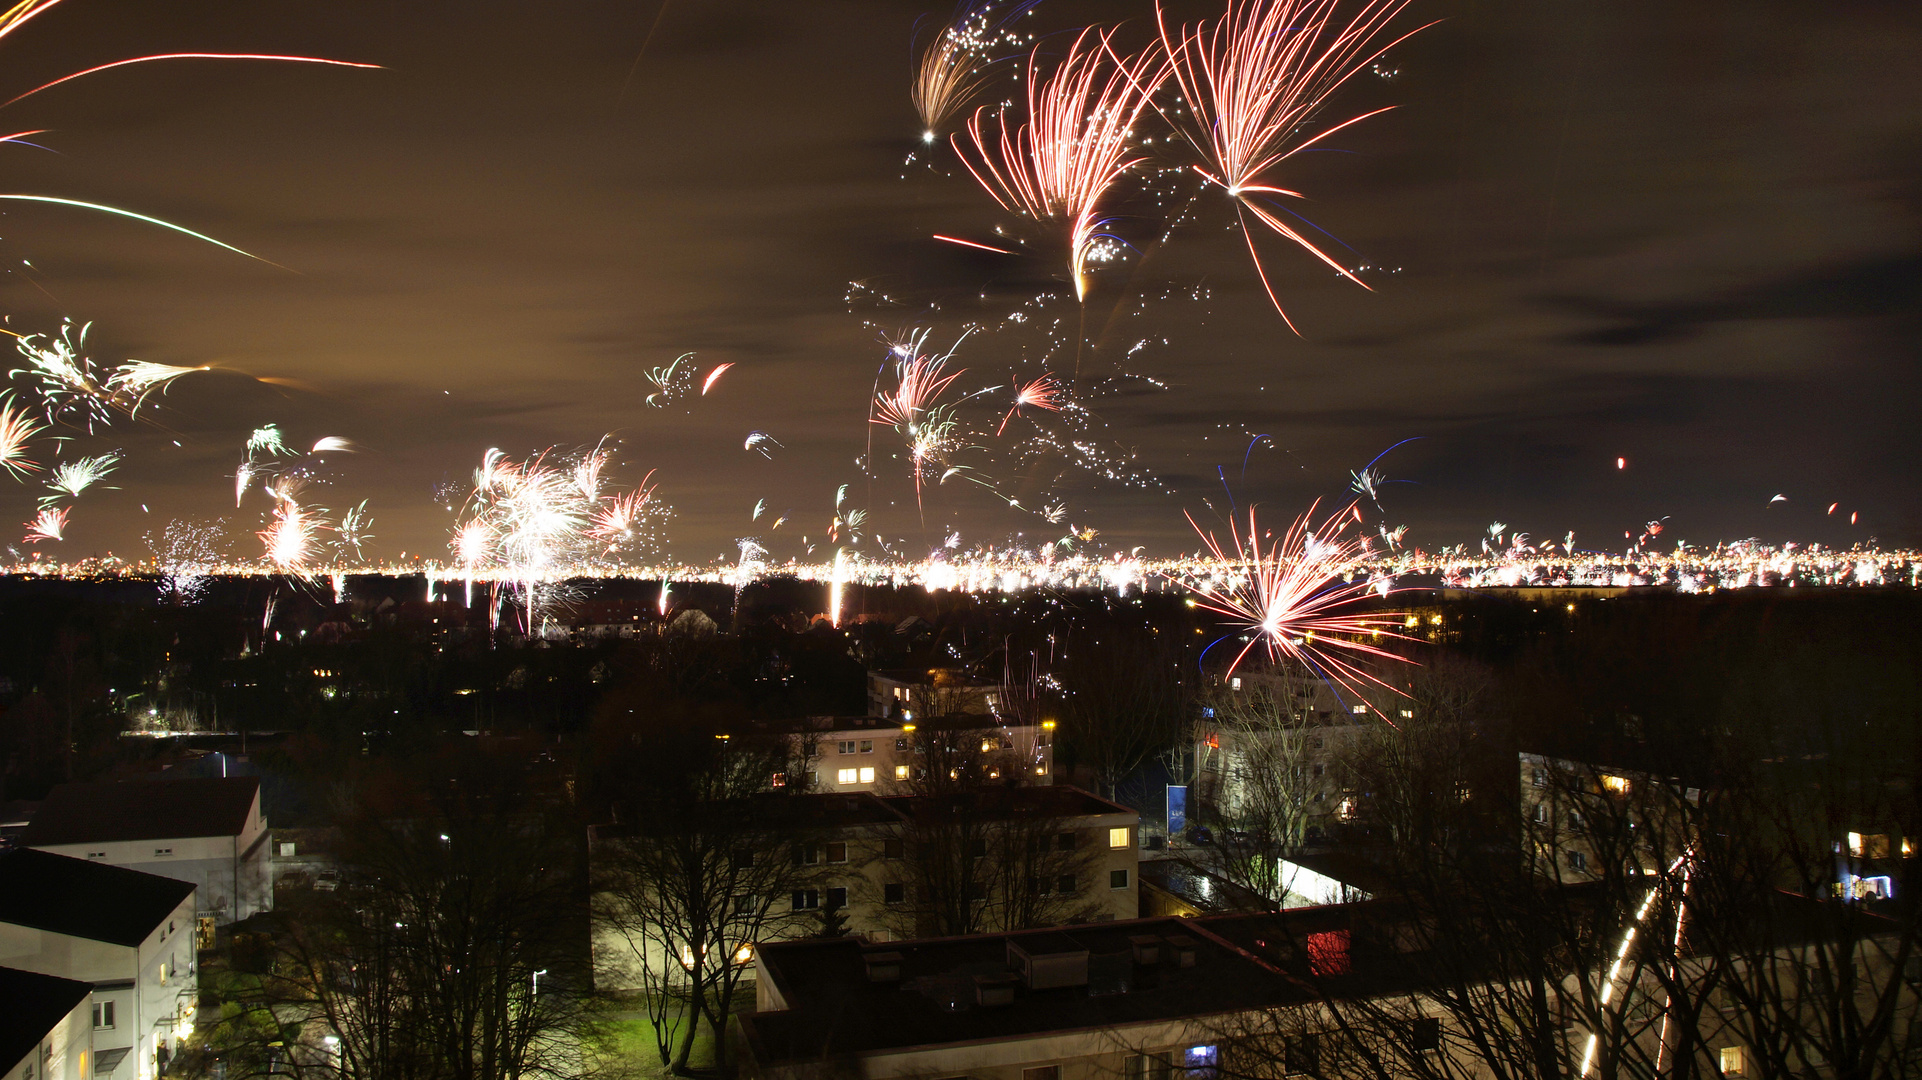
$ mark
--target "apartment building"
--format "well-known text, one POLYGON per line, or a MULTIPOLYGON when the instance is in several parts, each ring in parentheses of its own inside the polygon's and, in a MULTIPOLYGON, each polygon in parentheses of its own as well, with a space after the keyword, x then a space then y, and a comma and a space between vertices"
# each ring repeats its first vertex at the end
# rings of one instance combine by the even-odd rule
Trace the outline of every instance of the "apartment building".
MULTIPOLYGON (((1558 1023, 1523 1035, 1489 1002, 1508 997, 1525 1009, 1536 998, 1498 980, 1502 966, 1457 949, 1477 970, 1433 967, 1428 916, 1392 902, 1373 901, 1285 912, 1169 918, 916 941, 805 940, 767 944, 756 952, 756 1011, 743 1018, 743 1074, 756 1080, 912 1080, 942 1076, 974 1080, 1212 1080, 1224 1076, 1432 1075, 1477 1078, 1508 1074, 1540 1048, 1586 1073, 1597 1058, 1623 1062, 1623 1074, 1662 1061, 1664 1073, 1716 1076, 1834 1075, 1817 1045, 1757 1047, 1757 1027, 1735 987, 1775 985, 1777 962, 1820 971, 1816 950, 1788 939, 1740 960, 1688 952, 1673 970, 1609 968, 1606 953, 1595 970, 1555 972, 1541 988, 1558 1023), (1481 1012, 1472 1016, 1428 990, 1438 969, 1467 976, 1481 1012), (1663 1010, 1690 1029, 1686 1044, 1671 1041, 1663 1010), (1591 979, 1608 981, 1613 992, 1597 1001, 1591 979), (1598 1017, 1609 1033, 1604 1047, 1593 1033, 1598 1017), (1686 1064, 1666 1055, 1685 1045, 1686 1064)), ((1916 988, 1893 964, 1900 930, 1890 923, 1881 939, 1853 952, 1865 976, 1863 1017, 1877 1016, 1875 994, 1893 992, 1892 1015, 1914 1015, 1916 988)), ((1816 1018, 1826 999, 1813 993, 1804 1000, 1778 1001, 1783 1016, 1816 1018)), ((1804 927, 1819 928, 1821 904, 1783 896, 1804 927)), ((1907 1055, 1899 1038, 1883 1044, 1877 1076, 1907 1055)))
POLYGON ((1520 802, 1526 852, 1537 872, 1545 877, 1573 883, 1600 879, 1611 863, 1654 870, 1680 856, 1688 846, 1695 810, 1701 806, 1702 790, 1675 778, 1664 778, 1617 766, 1605 766, 1525 752, 1519 754, 1520 802))
POLYGON ((0 966, 0 1029, 0 1080, 87 1080, 91 1076, 93 1028, 90 1003, 93 987, 85 982, 0 966))
POLYGON ((193 1032, 198 1002, 197 957, 194 938, 197 889, 188 882, 31 849, 17 849, 0 855, 0 965, 89 984, 93 1058, 89 1076, 122 1080, 150 1080, 163 1058, 193 1032))
MULTIPOLYGON (((1134 919, 1139 910, 1138 814, 1072 786, 1016 787, 885 797, 866 792, 799 795, 767 799, 763 811, 777 824, 755 834, 772 850, 739 853, 738 859, 793 859, 793 872, 780 875, 782 896, 743 899, 744 909, 768 914, 741 920, 768 941, 818 934, 831 914, 842 932, 875 942, 930 933, 965 933, 1006 926, 1134 919)), ((598 989, 638 989, 642 962, 657 966, 671 958, 627 912, 609 907, 618 891, 602 888, 591 933, 598 989)), ((632 842, 632 830, 615 825, 590 829, 590 859, 598 882, 624 861, 617 846, 632 842)))
POLYGON ((268 824, 262 812, 259 779, 234 777, 59 785, 53 789, 19 839, 20 846, 192 883, 200 904, 199 933, 210 946, 214 926, 232 923, 272 909, 271 855, 268 824))
POLYGON ((886 718, 912 720, 918 717, 947 714, 996 714, 1000 713, 999 683, 950 668, 872 670, 868 674, 869 715, 886 718))
MULTIPOLYGON (((862 791, 889 794, 925 786, 931 770, 951 783, 984 784, 1014 783, 1051 784, 1054 778, 1053 723, 1034 725, 1006 723, 989 714, 974 713, 922 717, 918 719, 871 717, 816 717, 790 722, 783 727, 795 744, 795 757, 809 762, 808 791, 824 793, 862 791)), ((774 777, 775 786, 787 785, 787 776, 774 777)))

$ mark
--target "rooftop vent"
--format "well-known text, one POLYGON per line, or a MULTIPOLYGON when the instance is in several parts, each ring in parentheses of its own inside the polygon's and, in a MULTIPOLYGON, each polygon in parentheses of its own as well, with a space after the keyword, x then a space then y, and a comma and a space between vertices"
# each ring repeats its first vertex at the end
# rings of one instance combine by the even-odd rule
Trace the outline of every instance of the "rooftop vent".
POLYGON ((1153 966, 1159 964, 1159 953, 1162 939, 1154 935, 1129 935, 1128 940, 1133 952, 1133 961, 1136 965, 1153 966))
POLYGON ((1063 987, 1084 986, 1088 981, 1088 950, 1066 934, 1051 933, 1024 936, 1006 941, 1007 964, 1021 973, 1024 984, 1032 991, 1063 987))
POLYGON ((905 957, 900 952, 875 952, 865 954, 863 958, 868 982, 873 983, 894 983, 901 981, 905 957))
POLYGON ((1171 951, 1175 966, 1182 968, 1191 968, 1197 965, 1197 941, 1191 937, 1184 935, 1166 937, 1166 943, 1171 951))
POLYGON ((1021 976, 1010 973, 995 975, 978 975, 973 978, 976 1004, 982 1007, 990 1007, 1011 1005, 1014 1001, 1016 988, 1021 984, 1021 976))

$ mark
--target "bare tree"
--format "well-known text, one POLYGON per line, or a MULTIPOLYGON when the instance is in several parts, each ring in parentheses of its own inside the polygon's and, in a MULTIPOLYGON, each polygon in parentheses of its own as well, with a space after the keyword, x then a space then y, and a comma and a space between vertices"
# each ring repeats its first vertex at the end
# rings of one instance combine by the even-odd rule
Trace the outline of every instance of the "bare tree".
POLYGON ((696 717, 672 716, 639 729, 611 803, 616 823, 597 830, 593 853, 596 920, 623 955, 600 957, 602 965, 620 965, 638 973, 661 1064, 687 1074, 701 1023, 711 1032, 715 1068, 725 1067, 726 1034, 737 991, 751 966, 753 946, 761 940, 806 932, 796 921, 794 893, 812 885, 819 874, 805 854, 818 839, 793 798, 805 788, 806 764, 786 737, 723 730, 696 717))
POLYGON ((514 764, 467 759, 425 766, 413 781, 363 786, 341 825, 343 886, 334 892, 316 892, 276 913, 282 935, 254 1005, 306 1048, 268 1055, 269 1071, 281 1071, 303 1059, 366 1080, 441 1076, 478 1080, 577 1075, 586 978, 575 942, 584 929, 570 816, 526 792, 514 764))

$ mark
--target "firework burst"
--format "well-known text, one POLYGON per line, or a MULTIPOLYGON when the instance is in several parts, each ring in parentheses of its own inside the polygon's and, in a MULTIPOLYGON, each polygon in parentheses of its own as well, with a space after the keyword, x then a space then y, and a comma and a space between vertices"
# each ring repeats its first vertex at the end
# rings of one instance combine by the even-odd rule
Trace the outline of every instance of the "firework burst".
POLYGON ((31 438, 45 428, 23 408, 15 406, 10 396, 0 399, 0 468, 4 468, 18 478, 27 472, 38 470, 40 466, 26 457, 27 446, 31 438))
POLYGON ((1026 121, 1014 126, 1005 109, 996 112, 998 130, 992 137, 982 128, 986 110, 977 110, 964 127, 967 147, 959 133, 951 139, 965 166, 1004 209, 1041 221, 1066 223, 1069 230, 1069 264, 1078 299, 1085 299, 1088 287, 1088 262, 1103 234, 1099 206, 1112 185, 1140 159, 1130 156, 1133 126, 1171 70, 1165 52, 1157 45, 1130 59, 1121 59, 1111 48, 1111 35, 1088 30, 1078 36, 1064 57, 1045 76, 1040 69, 1039 48, 1030 56, 1026 79, 1026 121))
POLYGON ((1304 139, 1307 126, 1334 91, 1417 29, 1378 46, 1388 25, 1410 0, 1367 0, 1346 20, 1336 17, 1341 0, 1230 0, 1225 15, 1217 22, 1170 28, 1164 11, 1156 5, 1160 37, 1188 111, 1170 118, 1203 159, 1195 171, 1226 190, 1236 204, 1249 250, 1268 296, 1287 322, 1256 248, 1248 216, 1296 244, 1349 280, 1368 286, 1277 215, 1271 198, 1302 198, 1301 193, 1275 186, 1264 178, 1282 162, 1350 126, 1388 109, 1374 110, 1325 127, 1304 139))
POLYGON ((29 543, 37 543, 43 540, 61 541, 68 522, 69 508, 47 508, 41 510, 34 519, 26 523, 25 541, 29 543))
POLYGON ((1370 642, 1382 636, 1405 641, 1399 617, 1355 610, 1356 603, 1371 593, 1383 591, 1368 571, 1370 561, 1366 539, 1346 534, 1349 526, 1360 522, 1356 504, 1350 503, 1315 526, 1312 521, 1318 502, 1264 549, 1254 510, 1248 510, 1249 533, 1242 535, 1231 520, 1229 544, 1225 545, 1190 519, 1216 563, 1236 568, 1226 585, 1179 583, 1194 594, 1197 605, 1222 615, 1250 633, 1249 640, 1230 666, 1232 672, 1259 644, 1272 660, 1294 659, 1335 687, 1359 697, 1366 683, 1399 692, 1362 665, 1369 660, 1411 661, 1370 642))
POLYGON ((1015 4, 1004 15, 996 12, 1007 5, 998 0, 987 0, 963 7, 920 54, 910 89, 910 98, 923 126, 922 141, 932 145, 940 133, 982 88, 998 52, 1023 40, 1009 29, 1013 20, 1033 7, 1036 0, 1015 4))

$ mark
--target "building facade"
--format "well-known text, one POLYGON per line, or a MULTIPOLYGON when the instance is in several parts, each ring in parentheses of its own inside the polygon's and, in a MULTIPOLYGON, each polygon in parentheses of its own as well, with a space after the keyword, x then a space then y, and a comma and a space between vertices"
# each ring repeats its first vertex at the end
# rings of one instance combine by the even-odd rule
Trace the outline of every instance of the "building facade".
POLYGON ((93 1029, 90 1003, 93 988, 89 983, 0 966, 0 1002, 6 1005, 0 1016, 0 1080, 89 1080, 93 1063, 93 1029))
POLYGON ((169 877, 195 885, 202 933, 210 942, 212 926, 229 924, 272 909, 271 849, 268 824, 262 810, 258 778, 194 778, 145 782, 66 784, 55 787, 19 839, 22 846, 107 865, 169 877))
POLYGON ((194 1028, 198 1004, 197 950, 195 941, 196 889, 191 883, 30 849, 19 849, 0 855, 0 965, 90 984, 93 1077, 148 1080, 194 1028))

